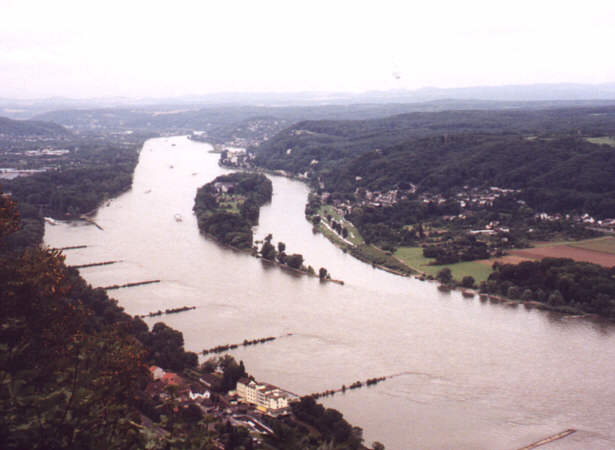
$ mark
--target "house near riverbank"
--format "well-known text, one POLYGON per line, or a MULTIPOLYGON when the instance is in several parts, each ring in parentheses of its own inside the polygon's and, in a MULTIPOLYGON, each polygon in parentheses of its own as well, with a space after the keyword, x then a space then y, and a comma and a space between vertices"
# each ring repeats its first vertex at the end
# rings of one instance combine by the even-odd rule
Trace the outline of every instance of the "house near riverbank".
POLYGON ((288 412, 289 401, 294 397, 291 394, 275 386, 265 383, 258 383, 247 378, 241 378, 237 383, 236 391, 240 401, 254 405, 262 412, 272 415, 279 415, 288 412))
POLYGON ((215 182, 214 184, 214 188, 215 188, 217 193, 219 194, 223 193, 227 193, 235 187, 236 183, 232 182, 215 182))

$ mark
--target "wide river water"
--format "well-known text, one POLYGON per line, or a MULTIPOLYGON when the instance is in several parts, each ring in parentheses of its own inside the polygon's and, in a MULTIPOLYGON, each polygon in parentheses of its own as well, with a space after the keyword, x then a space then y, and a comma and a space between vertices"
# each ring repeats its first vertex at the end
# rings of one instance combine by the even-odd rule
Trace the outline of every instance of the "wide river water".
POLYGON ((134 176, 133 188, 98 211, 95 220, 105 231, 78 222, 46 226, 45 241, 51 248, 87 244, 88 248, 64 252, 71 265, 122 259, 118 264, 81 269, 82 274, 94 287, 160 278, 162 283, 110 291, 129 314, 142 314, 171 307, 198 306, 192 311, 146 320, 150 325, 160 320, 183 332, 186 348, 194 351, 253 338, 293 334, 266 344, 242 348, 233 353, 259 381, 265 381, 301 395, 335 388, 372 377, 404 373, 375 386, 354 390, 321 400, 325 405, 340 410, 351 424, 362 427, 367 445, 378 439, 391 449, 515 449, 572 427, 579 431, 542 449, 615 448, 615 328, 611 325, 567 318, 539 311, 485 303, 453 293, 440 293, 433 283, 395 276, 371 267, 342 252, 321 235, 314 235, 303 213, 309 189, 304 184, 281 177, 273 177, 273 201, 262 208, 260 222, 255 231, 258 239, 271 232, 274 242, 285 241, 288 253, 302 253, 308 265, 327 268, 344 286, 282 271, 246 254, 227 249, 199 234, 192 208, 197 187, 228 171, 219 167, 210 146, 180 137, 151 139, 144 145, 134 176), (177 212, 184 217, 180 223, 174 219, 177 212))

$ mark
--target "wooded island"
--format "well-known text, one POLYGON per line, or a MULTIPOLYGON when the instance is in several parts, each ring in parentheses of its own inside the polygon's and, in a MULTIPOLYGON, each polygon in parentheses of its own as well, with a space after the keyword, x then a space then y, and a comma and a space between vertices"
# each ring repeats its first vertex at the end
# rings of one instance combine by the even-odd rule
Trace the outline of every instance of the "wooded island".
POLYGON ((262 174, 242 173, 234 173, 227 175, 222 175, 198 189, 193 210, 197 217, 199 230, 212 236, 223 244, 242 249, 251 249, 253 244, 253 236, 252 227, 258 223, 260 207, 271 200, 272 192, 272 182, 262 174))

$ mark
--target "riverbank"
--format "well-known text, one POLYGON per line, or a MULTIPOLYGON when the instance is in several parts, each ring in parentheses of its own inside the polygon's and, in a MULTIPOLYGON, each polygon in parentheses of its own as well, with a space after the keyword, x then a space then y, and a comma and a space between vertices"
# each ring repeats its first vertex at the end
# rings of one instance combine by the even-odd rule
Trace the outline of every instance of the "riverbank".
MULTIPOLYGON (((318 214, 310 214, 315 211, 310 209, 310 194, 304 216, 312 223, 314 231, 318 231, 330 242, 345 253, 349 253, 355 258, 376 268, 401 277, 408 277, 412 276, 422 281, 436 281, 438 272, 446 268, 450 268, 454 279, 452 284, 460 289, 459 293, 466 299, 478 296, 478 288, 482 282, 486 281, 493 269, 484 263, 471 261, 451 265, 435 266, 429 266, 429 271, 423 271, 416 267, 405 263, 403 256, 412 258, 425 263, 421 247, 400 249, 412 251, 410 255, 387 252, 373 245, 365 244, 355 227, 342 216, 340 211, 332 211, 332 205, 326 205, 318 208, 318 214), (473 285, 467 284, 465 279, 473 278, 473 285), (466 289, 472 286, 477 292, 466 289), (421 259, 416 257, 420 253, 421 259), (313 219, 318 216, 317 220, 313 219)), ((571 318, 587 318, 592 319, 596 316, 573 306, 561 305, 550 305, 546 303, 536 302, 535 304, 519 301, 513 298, 508 298, 501 303, 512 306, 524 303, 527 308, 534 308, 566 315, 571 318)), ((290 179, 294 178, 280 173, 275 174, 290 179)), ((446 292, 457 289, 452 288, 447 288, 441 292, 446 292)), ((305 181, 293 177, 299 181, 305 181)))

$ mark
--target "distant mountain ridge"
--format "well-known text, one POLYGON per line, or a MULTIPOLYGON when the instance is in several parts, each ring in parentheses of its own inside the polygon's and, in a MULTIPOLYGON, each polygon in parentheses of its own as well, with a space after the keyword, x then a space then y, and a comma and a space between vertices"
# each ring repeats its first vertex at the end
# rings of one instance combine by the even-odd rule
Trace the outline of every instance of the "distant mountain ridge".
POLYGON ((593 101, 615 101, 615 83, 589 84, 569 83, 539 84, 490 86, 481 86, 454 88, 425 87, 413 90, 406 89, 376 90, 355 93, 343 92, 271 92, 253 93, 247 92, 229 92, 175 96, 176 97, 142 98, 118 97, 77 99, 62 97, 55 97, 39 99, 22 99, 0 98, 0 115, 16 118, 29 118, 37 114, 64 109, 87 109, 168 106, 178 106, 198 108, 207 105, 297 106, 334 105, 365 103, 417 103, 446 100, 451 101, 469 100, 526 102, 593 101))
POLYGON ((55 123, 42 121, 28 120, 14 120, 4 117, 0 117, 0 136, 3 136, 15 138, 31 136, 42 137, 50 137, 65 136, 71 134, 68 130, 62 126, 55 123))

